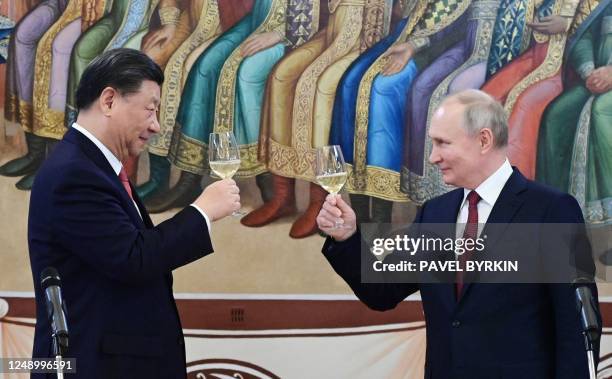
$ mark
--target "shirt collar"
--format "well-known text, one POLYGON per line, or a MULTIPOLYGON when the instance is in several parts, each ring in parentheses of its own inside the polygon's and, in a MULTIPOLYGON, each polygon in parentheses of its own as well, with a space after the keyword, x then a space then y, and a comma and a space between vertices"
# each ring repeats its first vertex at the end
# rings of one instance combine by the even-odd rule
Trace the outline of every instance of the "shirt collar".
POLYGON ((95 144, 103 154, 109 163, 117 176, 121 170, 123 166, 119 159, 98 139, 90 132, 86 129, 76 123, 76 122, 71 125, 74 129, 80 132, 95 144))
MULTIPOLYGON (((490 176, 478 186, 475 190, 481 198, 484 201, 492 207, 495 203, 507 181, 513 173, 513 170, 507 158, 506 158, 503 164, 490 176)), ((464 189, 464 195, 462 205, 465 203, 467 196, 471 190, 467 189, 464 189)))

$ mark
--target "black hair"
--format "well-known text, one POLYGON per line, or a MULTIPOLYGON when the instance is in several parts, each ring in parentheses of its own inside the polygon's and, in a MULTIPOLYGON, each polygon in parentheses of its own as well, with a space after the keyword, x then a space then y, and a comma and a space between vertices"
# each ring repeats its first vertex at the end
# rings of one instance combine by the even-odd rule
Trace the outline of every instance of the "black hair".
POLYGON ((154 81, 160 86, 164 79, 163 71, 153 60, 143 53, 135 49, 117 48, 105 52, 93 59, 82 74, 76 93, 76 105, 79 110, 86 109, 99 98, 105 88, 110 87, 114 88, 122 95, 139 92, 143 81, 148 80, 154 81))

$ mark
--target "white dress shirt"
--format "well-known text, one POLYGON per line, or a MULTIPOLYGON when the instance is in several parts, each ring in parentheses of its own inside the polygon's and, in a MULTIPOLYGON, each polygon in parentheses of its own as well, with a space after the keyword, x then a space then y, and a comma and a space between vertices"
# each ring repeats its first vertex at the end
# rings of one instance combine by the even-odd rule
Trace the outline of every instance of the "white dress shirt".
MULTIPOLYGON (((513 172, 513 170, 507 158, 503 164, 490 176, 478 186, 475 190, 481 198, 477 205, 479 226, 478 229, 478 236, 482 231, 483 227, 486 223, 491 212, 503 188, 513 172)), ((468 218, 468 211, 469 205, 466 199, 471 190, 464 189, 464 195, 461 207, 457 217, 457 225, 456 235, 459 239, 463 234, 468 218)))
MULTIPOLYGON (((98 139, 94 135, 84 128, 76 123, 72 123, 72 127, 81 133, 96 145, 105 157, 111 166, 116 175, 118 176, 123 166, 120 160, 98 139)), ((210 227, 210 221, 208 217, 200 207, 194 204, 190 204, 201 213, 205 220, 210 234, 211 225, 210 227)), ((142 217, 140 211, 136 203, 132 200, 133 203, 138 213, 142 217)))

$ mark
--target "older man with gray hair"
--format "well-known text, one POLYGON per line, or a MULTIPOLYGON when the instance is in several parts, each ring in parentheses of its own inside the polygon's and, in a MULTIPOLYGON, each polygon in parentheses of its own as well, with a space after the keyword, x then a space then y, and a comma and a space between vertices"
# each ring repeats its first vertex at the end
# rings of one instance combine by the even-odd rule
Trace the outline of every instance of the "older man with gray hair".
MULTIPOLYGON (((482 283, 465 281, 465 262, 472 258, 469 252, 456 257, 459 267, 448 282, 397 283, 380 274, 377 282, 365 282, 362 277, 362 238, 353 210, 341 197, 329 195, 317 218, 319 228, 329 235, 322 252, 335 270, 368 307, 382 311, 391 309, 411 294, 420 290, 427 327, 427 350, 425 366, 425 379, 471 378, 573 379, 590 377, 572 285, 568 283, 482 283), (335 222, 341 220, 343 228, 334 228, 335 222)), ((447 97, 434 114, 429 132, 433 145, 429 162, 438 166, 445 183, 459 188, 425 202, 414 219, 417 224, 450 224, 453 236, 474 239, 479 238, 485 226, 492 224, 567 224, 582 225, 584 221, 578 204, 572 196, 528 180, 515 168, 511 166, 506 156, 508 133, 507 118, 501 105, 488 95, 478 90, 468 90, 447 97)), ((512 239, 513 250, 530 249, 543 243, 536 231, 527 238, 512 239)), ((594 275, 594 265, 590 255, 580 268, 594 275)), ((560 245, 574 247, 579 236, 570 234, 560 245)), ((552 252, 535 249, 537 254, 548 257, 552 252)), ((593 283, 589 287, 597 297, 596 287, 593 283)), ((373 259, 369 253, 365 259, 373 259)))

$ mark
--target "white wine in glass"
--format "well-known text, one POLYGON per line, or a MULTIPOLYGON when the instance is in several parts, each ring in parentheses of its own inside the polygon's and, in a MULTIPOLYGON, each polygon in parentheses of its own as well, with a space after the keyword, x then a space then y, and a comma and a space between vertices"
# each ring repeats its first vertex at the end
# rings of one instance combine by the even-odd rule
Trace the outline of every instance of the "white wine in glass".
MULTIPOLYGON (((217 133, 210 133, 208 150, 209 156, 209 164, 212 172, 222 179, 231 179, 239 169, 241 163, 238 144, 234 135, 232 132, 219 132, 217 133)), ((232 212, 232 216, 238 217, 246 214, 240 210, 232 212)))
POLYGON ((218 176, 222 179, 228 179, 232 178, 239 168, 241 163, 239 159, 238 160, 218 161, 210 161, 210 166, 212 171, 218 176))
POLYGON ((324 175, 317 176, 316 179, 319 185, 331 194, 338 194, 344 185, 347 179, 347 172, 342 172, 344 173, 339 173, 324 175))
MULTIPOLYGON (((336 145, 326 146, 317 148, 316 155, 315 179, 320 186, 332 195, 337 195, 345 184, 347 179, 347 174, 343 155, 340 146, 336 145)), ((342 224, 337 221, 336 222, 333 229, 343 228, 342 224)))

